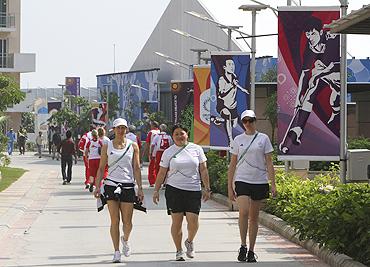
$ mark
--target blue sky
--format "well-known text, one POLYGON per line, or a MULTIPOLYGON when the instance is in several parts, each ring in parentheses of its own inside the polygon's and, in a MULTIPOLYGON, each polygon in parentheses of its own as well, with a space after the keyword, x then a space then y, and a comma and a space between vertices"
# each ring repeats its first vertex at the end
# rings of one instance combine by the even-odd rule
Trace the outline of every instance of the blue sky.
MULTIPOLYGON (((156 25, 170 0, 58 0, 22 0, 21 53, 36 53, 36 73, 21 74, 21 88, 56 87, 58 83, 64 83, 64 76, 81 76, 81 87, 96 86, 96 74, 113 73, 113 53, 115 44, 115 68, 116 72, 128 71, 156 25)), ((241 4, 254 4, 247 0, 200 0, 219 22, 230 25, 244 25, 243 31, 250 33, 251 18, 249 13, 237 10, 241 4)), ((364 58, 370 55, 370 36, 348 35, 348 51, 357 58, 364 58)), ((257 34, 261 34, 277 32, 277 19, 270 10, 264 10, 257 15, 257 34)), ((257 56, 269 55, 277 56, 277 37, 267 37, 257 40, 257 56)), ((325 2, 325 5, 339 6, 339 0, 302 0, 302 5, 315 6, 325 2)), ((359 9, 368 2, 362 0, 350 1, 349 11, 359 9)), ((260 0, 275 7, 286 4, 286 0, 260 0)), ((246 49, 246 45, 241 45, 246 49)))

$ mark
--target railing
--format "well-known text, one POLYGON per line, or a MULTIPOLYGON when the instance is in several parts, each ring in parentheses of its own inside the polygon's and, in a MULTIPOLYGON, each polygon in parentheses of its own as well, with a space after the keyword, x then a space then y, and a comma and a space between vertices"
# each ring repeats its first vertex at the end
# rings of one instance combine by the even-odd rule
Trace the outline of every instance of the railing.
POLYGON ((0 28, 15 28, 15 15, 10 14, 6 15, 4 14, 0 14, 0 28))
POLYGON ((14 54, 2 54, 4 55, 0 55, 0 68, 14 68, 14 54))

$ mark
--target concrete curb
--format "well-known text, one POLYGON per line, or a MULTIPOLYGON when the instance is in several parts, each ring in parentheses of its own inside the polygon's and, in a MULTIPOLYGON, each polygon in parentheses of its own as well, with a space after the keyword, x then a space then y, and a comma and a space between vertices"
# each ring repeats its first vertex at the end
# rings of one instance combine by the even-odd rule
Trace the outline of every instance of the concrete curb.
MULTIPOLYGON (((344 254, 335 254, 327 248, 323 247, 320 248, 319 245, 312 240, 306 240, 300 241, 297 236, 297 232, 286 222, 280 218, 262 211, 261 210, 259 218, 259 222, 266 227, 278 233, 289 240, 303 247, 321 259, 328 264, 333 267, 366 267, 365 265, 355 260, 344 254)), ((217 193, 211 195, 211 199, 218 203, 227 206, 231 210, 237 210, 237 207, 230 202, 227 197, 217 193)))

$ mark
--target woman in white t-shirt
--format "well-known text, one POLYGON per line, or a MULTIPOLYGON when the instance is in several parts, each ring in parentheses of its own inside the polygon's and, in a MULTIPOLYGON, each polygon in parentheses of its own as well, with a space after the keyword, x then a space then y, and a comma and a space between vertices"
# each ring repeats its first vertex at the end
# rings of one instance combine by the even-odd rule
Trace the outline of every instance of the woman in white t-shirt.
POLYGON ((165 196, 168 214, 171 215, 172 222, 171 231, 172 236, 176 249, 176 261, 184 261, 184 253, 182 249, 182 224, 184 215, 186 216, 188 233, 188 237, 185 241, 186 253, 187 257, 194 258, 194 246, 193 242, 199 226, 198 219, 201 205, 202 193, 201 182, 203 182, 204 189, 203 192, 203 200, 206 201, 210 198, 210 188, 208 172, 206 164, 206 158, 202 148, 196 144, 188 142, 188 129, 179 125, 174 125, 172 132, 173 140, 175 144, 166 149, 163 153, 160 164, 160 169, 156 180, 153 201, 156 205, 159 201, 159 188, 167 175, 165 196))
POLYGON ((119 248, 120 230, 119 232, 120 218, 122 216, 123 228, 123 235, 121 239, 123 246, 123 253, 127 258, 131 253, 129 243, 129 239, 132 228, 133 205, 136 197, 134 188, 136 183, 138 190, 137 194, 139 201, 143 200, 144 196, 142 188, 142 183, 139 158, 139 149, 137 144, 126 138, 127 120, 118 117, 113 123, 115 138, 103 145, 101 153, 101 158, 96 181, 94 195, 96 198, 100 198, 101 192, 101 181, 103 177, 106 164, 108 164, 108 176, 104 181, 103 193, 108 205, 109 212, 111 221, 110 232, 115 252, 114 251, 113 263, 121 262, 121 255, 119 248))
POLYGON ((259 212, 263 199, 269 198, 269 187, 268 180, 271 180, 271 192, 273 197, 276 193, 275 176, 272 159, 273 148, 267 135, 256 131, 256 117, 253 110, 245 110, 240 117, 246 132, 235 137, 230 147, 231 159, 228 171, 228 196, 231 201, 237 201, 239 209, 239 228, 240 232, 241 246, 239 250, 238 261, 256 262, 254 250, 258 228, 258 222, 259 212), (247 248, 246 240, 248 229, 249 231, 249 252, 247 248))

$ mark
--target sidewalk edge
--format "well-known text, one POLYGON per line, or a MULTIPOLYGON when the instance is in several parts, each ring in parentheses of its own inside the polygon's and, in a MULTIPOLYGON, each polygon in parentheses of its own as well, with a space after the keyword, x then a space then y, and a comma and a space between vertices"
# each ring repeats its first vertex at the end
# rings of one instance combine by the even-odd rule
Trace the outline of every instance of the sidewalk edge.
MULTIPOLYGON (((324 247, 320 248, 318 243, 316 243, 312 240, 306 240, 300 241, 297 237, 297 232, 286 222, 280 218, 276 216, 267 213, 263 211, 260 211, 259 222, 266 227, 278 233, 289 240, 303 247, 321 259, 326 263, 333 267, 366 267, 365 265, 359 262, 344 254, 336 254, 324 247)), ((216 193, 211 195, 211 199, 220 204, 227 206, 231 210, 232 205, 228 199, 228 198, 220 194, 216 193)))

